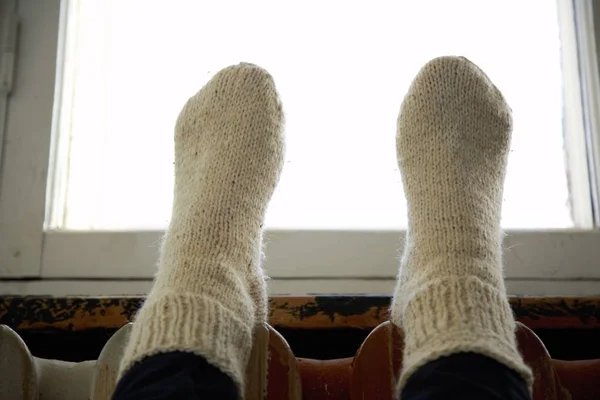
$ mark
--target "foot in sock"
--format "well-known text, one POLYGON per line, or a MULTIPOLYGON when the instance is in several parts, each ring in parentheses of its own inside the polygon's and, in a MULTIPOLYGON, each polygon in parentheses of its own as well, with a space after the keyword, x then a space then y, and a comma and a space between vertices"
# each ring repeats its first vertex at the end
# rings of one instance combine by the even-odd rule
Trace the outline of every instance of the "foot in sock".
POLYGON ((397 122, 397 156, 408 205, 409 227, 392 308, 392 321, 403 328, 405 335, 404 366, 398 387, 399 391, 415 371, 428 362, 454 353, 473 352, 488 356, 517 371, 531 387, 532 375, 520 356, 515 339, 515 322, 507 298, 503 280, 500 219, 504 178, 512 128, 511 111, 500 92, 476 65, 461 57, 441 57, 431 61, 422 68, 414 80, 403 102, 397 122))
POLYGON ((121 367, 121 375, 135 363, 150 355, 172 351, 182 351, 198 354, 230 376, 238 384, 239 393, 243 393, 244 372, 252 347, 253 327, 266 322, 267 298, 264 276, 260 265, 262 238, 262 226, 266 209, 278 181, 284 158, 283 111, 272 78, 266 71, 252 64, 239 64, 220 71, 195 95, 186 103, 177 120, 175 131, 175 184, 172 217, 161 250, 155 282, 136 319, 121 367))

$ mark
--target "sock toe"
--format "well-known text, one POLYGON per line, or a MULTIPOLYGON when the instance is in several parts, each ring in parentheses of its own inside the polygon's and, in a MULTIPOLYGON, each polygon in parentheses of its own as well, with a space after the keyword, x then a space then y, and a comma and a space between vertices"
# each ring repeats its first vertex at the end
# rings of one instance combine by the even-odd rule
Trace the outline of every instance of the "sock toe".
POLYGON ((242 63, 224 68, 218 72, 190 101, 199 102, 206 108, 205 112, 214 112, 221 113, 229 107, 238 107, 242 104, 247 111, 255 110, 261 110, 265 107, 269 110, 277 110, 281 115, 282 109, 273 78, 268 71, 256 65, 247 63, 242 63))
MULTIPOLYGON (((407 124, 414 125, 416 119, 432 119, 429 126, 441 123, 453 130, 458 124, 467 125, 476 125, 482 121, 498 126, 498 131, 492 131, 472 126, 460 132, 475 131, 480 135, 490 136, 498 132, 505 132, 512 127, 512 117, 511 110, 502 94, 483 71, 476 65, 464 57, 445 56, 434 59, 421 68, 414 80, 404 100, 398 122, 399 132, 406 132, 401 128, 407 124), (441 108, 449 112, 440 112, 441 108)), ((498 138, 507 140, 509 136, 500 134, 498 138)))

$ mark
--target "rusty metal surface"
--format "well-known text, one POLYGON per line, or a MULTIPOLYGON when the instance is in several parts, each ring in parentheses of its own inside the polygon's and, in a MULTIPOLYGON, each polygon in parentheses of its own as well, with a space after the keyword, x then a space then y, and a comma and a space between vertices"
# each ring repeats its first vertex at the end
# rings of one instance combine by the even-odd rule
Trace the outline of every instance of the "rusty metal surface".
POLYGON ((553 328, 571 328, 596 329, 600 328, 600 297, 588 297, 578 298, 574 297, 556 298, 542 298, 517 297, 509 299, 517 320, 532 329, 553 328))
POLYGON ((578 400, 595 400, 600 399, 600 358, 593 360, 566 361, 558 360, 552 360, 554 369, 559 377, 561 383, 571 394, 573 399, 578 400))
POLYGON ((129 322, 142 303, 143 298, 100 298, 70 297, 66 298, 50 297, 1 297, 0 302, 0 324, 5 324, 16 330, 50 329, 75 331, 98 328, 117 329, 129 322))
MULTIPOLYGON (((330 399, 372 399, 389 400, 394 398, 395 387, 402 364, 403 335, 401 330, 388 321, 375 328, 364 341, 354 357, 329 360, 320 360, 296 358, 282 336, 270 326, 264 331, 268 336, 268 388, 266 398, 262 389, 247 398, 271 400, 330 399)), ((600 399, 600 360, 559 361, 551 359, 543 344, 533 331, 519 323, 517 334, 520 349, 526 363, 532 368, 535 378, 533 390, 533 400, 600 399)), ((33 370, 44 371, 40 378, 35 376, 26 377, 27 381, 40 390, 40 395, 67 387, 54 385, 48 378, 67 377, 77 384, 78 395, 62 393, 59 398, 81 398, 81 391, 90 387, 95 399, 110 397, 115 385, 116 369, 127 333, 122 329, 105 347, 98 361, 87 361, 77 364, 61 361, 37 359, 30 354, 22 341, 19 347, 24 350, 25 360, 35 360, 37 367, 33 370), (95 368, 94 378, 90 380, 85 372, 95 368), (84 373, 73 374, 74 366, 84 373)), ((264 375, 250 372, 249 381, 263 381, 264 375)), ((258 353, 266 352, 267 340, 259 339, 260 344, 258 353)), ((18 334, 5 327, 11 333, 10 337, 19 341, 18 334)), ((11 362, 19 361, 9 356, 11 362)))
POLYGON ((530 367, 534 375, 533 396, 533 400, 571 400, 571 395, 561 384, 559 377, 553 367, 551 358, 544 345, 534 332, 522 324, 518 324, 516 334, 520 351, 526 364, 530 367))
POLYGON ((376 400, 388 400, 394 397, 396 383, 399 378, 402 360, 402 354, 404 343, 401 331, 388 320, 372 330, 357 352, 352 364, 351 381, 351 394, 350 399, 355 400, 369 399, 376 400))
POLYGON ((330 360, 319 360, 298 358, 298 365, 302 384, 303 398, 313 400, 346 400, 350 398, 350 385, 351 369, 353 358, 346 358, 330 360))
MULTIPOLYGON (((352 365, 352 386, 351 399, 370 399, 386 400, 394 398, 394 390, 402 364, 403 335, 401 329, 387 322, 374 329, 364 342, 358 351, 352 365)), ((551 359, 543 344, 533 331, 522 324, 518 324, 517 335, 519 347, 525 361, 531 368, 535 377, 532 400, 559 400, 586 399, 598 392, 593 388, 594 382, 593 374, 599 374, 598 364, 591 362, 585 363, 582 368, 582 362, 570 363, 570 373, 574 378, 574 386, 587 388, 579 391, 580 397, 571 396, 568 386, 563 385, 561 380, 564 374, 557 373, 555 366, 555 361, 551 359)))
POLYGON ((285 339, 276 331, 271 327, 269 327, 269 354, 268 359, 267 400, 278 400, 282 399, 291 400, 301 400, 303 396, 302 382, 297 360, 285 339))
MULTIPOLYGON (((143 302, 142 297, 69 297, 65 298, 49 297, 11 297, 0 297, 0 324, 5 324, 16 330, 30 330, 47 329, 77 331, 97 328, 117 329, 130 321, 143 302)), ((304 329, 356 328, 372 329, 388 319, 390 297, 384 296, 281 296, 270 299, 270 325, 277 327, 304 329)), ((591 328, 600 329, 600 296, 590 298, 511 298, 510 302, 518 320, 533 329, 554 328, 586 329, 591 328)))

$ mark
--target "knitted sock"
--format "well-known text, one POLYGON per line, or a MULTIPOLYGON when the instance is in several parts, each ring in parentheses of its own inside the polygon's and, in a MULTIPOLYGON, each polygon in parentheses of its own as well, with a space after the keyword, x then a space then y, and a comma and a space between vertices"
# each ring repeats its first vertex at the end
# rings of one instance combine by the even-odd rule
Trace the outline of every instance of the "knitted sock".
POLYGON ((409 227, 392 308, 392 321, 403 328, 405 334, 404 365, 398 388, 402 388, 408 379, 420 366, 441 357, 460 352, 474 352, 493 358, 518 372, 531 387, 533 377, 517 349, 514 318, 508 302, 503 280, 500 223, 503 184, 512 129, 511 111, 500 92, 477 66, 463 57, 441 57, 431 61, 423 67, 414 80, 403 102, 397 124, 397 156, 408 204, 409 227))
POLYGON ((175 185, 172 218, 163 243, 154 285, 136 318, 121 366, 121 375, 135 363, 153 354, 172 351, 183 351, 198 354, 230 376, 243 394, 245 368, 252 348, 254 326, 266 322, 266 286, 260 265, 262 226, 266 209, 278 181, 284 158, 283 119, 282 108, 271 76, 259 67, 249 64, 239 64, 220 71, 194 96, 188 100, 178 118, 175 130, 175 185))

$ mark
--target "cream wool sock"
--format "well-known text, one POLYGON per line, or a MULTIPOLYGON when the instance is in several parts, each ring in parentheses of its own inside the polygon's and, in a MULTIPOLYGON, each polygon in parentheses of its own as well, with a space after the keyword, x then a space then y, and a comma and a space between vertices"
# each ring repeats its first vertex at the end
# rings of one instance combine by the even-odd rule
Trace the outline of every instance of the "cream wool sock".
POLYGON ((161 251, 158 270, 153 287, 136 318, 121 366, 121 374, 137 362, 150 355, 176 350, 199 354, 234 379, 243 397, 244 374, 252 346, 253 327, 266 322, 267 299, 265 279, 260 265, 262 229, 265 211, 278 181, 284 158, 283 113, 273 80, 266 71, 252 64, 239 64, 220 71, 194 96, 188 100, 178 118, 175 130, 175 185, 172 217, 161 251))
POLYGON ((503 280, 500 224, 503 184, 512 129, 511 111, 500 92, 477 66, 463 57, 441 57, 431 61, 423 67, 414 80, 403 102, 397 124, 397 155, 408 205, 409 227, 392 308, 392 321, 403 328, 405 334, 404 365, 398 388, 402 389, 408 378, 421 366, 440 357, 462 352, 474 352, 493 358, 518 372, 531 387, 533 377, 518 351, 515 336, 515 321, 509 305, 503 280))

